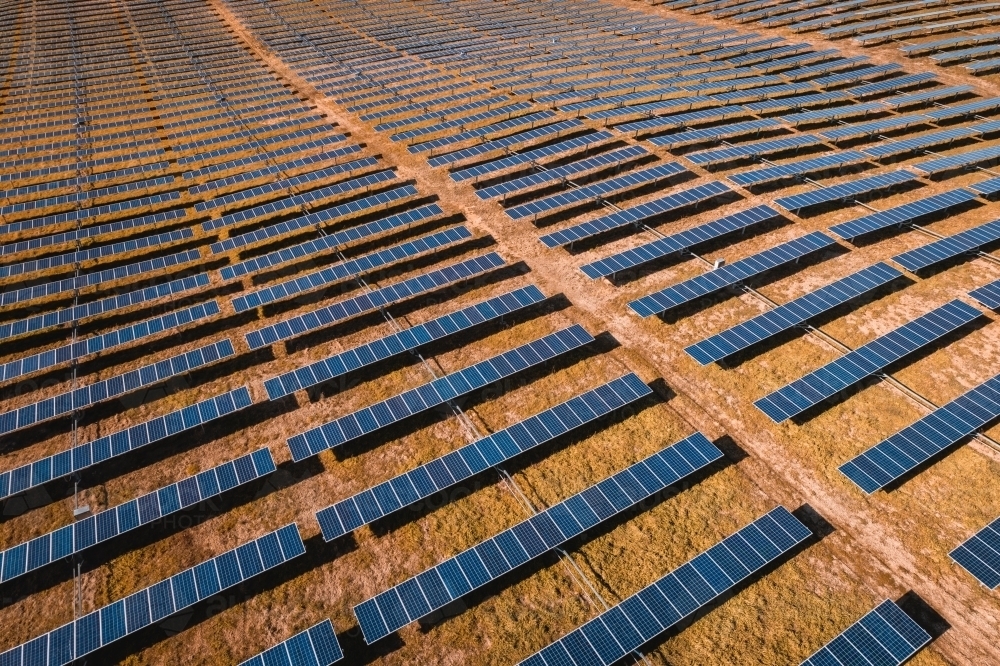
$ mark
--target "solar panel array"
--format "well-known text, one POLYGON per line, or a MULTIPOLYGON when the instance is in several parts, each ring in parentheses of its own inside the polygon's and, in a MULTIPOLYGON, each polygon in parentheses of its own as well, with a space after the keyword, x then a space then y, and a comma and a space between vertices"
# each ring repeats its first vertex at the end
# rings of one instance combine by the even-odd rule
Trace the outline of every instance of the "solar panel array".
POLYGON ((1000 240, 1000 221, 994 221, 974 227, 918 248, 894 256, 892 260, 912 272, 920 271, 967 253, 975 251, 982 247, 1000 240))
POLYGON ((915 180, 916 176, 908 171, 896 171, 825 187, 786 197, 780 197, 774 200, 775 204, 789 211, 795 212, 808 207, 842 201, 849 201, 859 196, 877 191, 887 190, 907 182, 915 180))
POLYGON ((801 664, 800 666, 824 666, 828 664, 876 663, 891 666, 900 666, 931 641, 931 636, 896 604, 890 600, 885 600, 801 664))
POLYGON ((530 560, 570 540, 590 528, 607 520, 720 458, 723 454, 699 432, 623 470, 518 524, 356 606, 354 610, 367 643, 372 643, 481 587, 530 560))
POLYGON ((946 211, 951 208, 975 200, 976 195, 965 189, 955 189, 914 201, 886 210, 861 217, 851 221, 830 227, 830 231, 848 241, 878 231, 907 224, 911 224, 920 219, 946 211))
POLYGON ((776 423, 800 414, 862 380, 885 370, 890 365, 982 316, 980 311, 956 299, 866 344, 819 369, 756 401, 755 405, 776 423))
POLYGON ((996 589, 1000 584, 1000 518, 990 523, 957 547, 950 554, 951 558, 964 568, 985 586, 991 589, 996 589))
POLYGON ((323 621, 299 633, 258 655, 241 663, 240 666, 330 666, 343 658, 343 652, 337 641, 332 623, 328 619, 323 621))

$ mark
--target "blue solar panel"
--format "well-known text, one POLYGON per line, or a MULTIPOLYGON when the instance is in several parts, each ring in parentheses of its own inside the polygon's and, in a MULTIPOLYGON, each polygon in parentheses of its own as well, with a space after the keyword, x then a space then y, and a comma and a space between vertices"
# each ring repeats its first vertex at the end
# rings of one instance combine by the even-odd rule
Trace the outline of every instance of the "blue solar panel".
POLYGON ((866 161, 868 157, 859 151, 845 151, 808 159, 755 170, 738 172, 726 177, 738 185, 749 188, 754 186, 792 178, 798 179, 808 174, 866 161))
POLYGON ((991 309, 1000 309, 1000 280, 998 280, 971 291, 969 295, 985 306, 991 309))
POLYGON ((878 102, 865 103, 799 113, 782 117, 781 120, 795 126, 807 123, 817 123, 834 121, 849 117, 871 113, 882 113, 886 111, 885 106, 878 102))
POLYGON ((911 166, 927 175, 931 176, 959 168, 970 168, 977 164, 994 160, 1000 157, 1000 146, 992 146, 983 149, 967 151, 951 156, 916 163, 911 166))
POLYGON ((254 452, 191 476, 130 501, 110 508, 16 546, 0 552, 0 582, 4 582, 129 531, 218 495, 237 486, 246 484, 276 470, 270 450, 263 448, 254 452))
POLYGON ((522 116, 444 137, 408 146, 408 152, 415 154, 431 151, 458 143, 466 142, 492 134, 501 133, 508 130, 526 125, 532 125, 540 121, 552 119, 555 115, 550 111, 542 111, 522 116))
POLYGON ((901 225, 910 224, 923 217, 941 212, 953 207, 976 199, 975 194, 964 189, 955 189, 914 201, 883 211, 867 215, 857 219, 830 227, 830 231, 846 240, 852 240, 863 235, 901 225))
POLYGON ((893 172, 860 179, 836 185, 825 187, 795 195, 775 199, 774 203, 787 210, 794 212, 811 206, 840 201, 849 201, 860 195, 891 188, 897 185, 914 180, 917 176, 907 171, 900 170, 893 172))
POLYGON ((844 664, 876 664, 888 666, 900 666, 931 641, 931 636, 893 602, 887 599, 803 662, 800 666, 824 666, 844 664))
POLYGON ((687 280, 629 303, 629 308, 638 315, 645 317, 663 313, 682 304, 691 302, 707 295, 741 283, 750 278, 777 267, 796 261, 811 253, 835 244, 834 240, 819 232, 813 232, 733 263, 687 280))
POLYGON ((718 361, 789 329, 802 325, 810 319, 871 291, 900 277, 902 273, 884 263, 877 263, 793 300, 686 348, 685 351, 703 365, 718 361))
POLYGON ((953 560, 963 567, 985 586, 991 589, 996 589, 1000 584, 1000 517, 983 528, 953 550, 950 554, 953 560))
POLYGON ((180 194, 174 191, 166 193, 99 206, 74 210, 69 212, 0 225, 0 235, 16 233, 22 231, 72 223, 79 223, 87 219, 111 214, 124 213, 130 210, 147 208, 164 207, 172 205, 180 199, 180 194))
POLYGON ((343 658, 343 653, 337 641, 333 625, 330 620, 326 619, 254 657, 241 663, 239 666, 329 666, 343 658))
POLYGON ((29 427, 41 422, 67 414, 94 404, 125 395, 134 391, 232 356, 236 353, 229 338, 219 342, 201 347, 108 379, 85 385, 68 392, 0 414, 0 434, 6 434, 29 427))
POLYGON ((263 242, 301 230, 307 229, 313 231, 325 223, 338 221, 374 210, 378 208, 405 201, 418 195, 417 189, 412 185, 406 185, 374 195, 335 206, 323 210, 287 220, 276 224, 265 226, 252 232, 237 235, 210 245, 210 249, 213 254, 218 254, 239 248, 263 242))
POLYGON ((968 117, 979 114, 996 110, 1000 105, 1000 97, 995 97, 991 98, 978 99, 962 104, 940 108, 936 108, 926 111, 925 114, 938 122, 958 117, 968 117))
POLYGON ((708 200, 732 192, 725 184, 715 181, 680 191, 661 198, 569 227, 565 229, 541 236, 539 240, 547 247, 552 248, 571 244, 579 240, 593 237, 614 229, 619 229, 630 225, 637 226, 657 216, 708 200))
POLYGON ((756 401, 755 405, 777 423, 803 412, 866 378, 882 372, 889 366, 904 357, 982 316, 980 311, 958 300, 954 300, 874 340, 756 401))
POLYGON ((474 182, 483 176, 496 173, 522 165, 528 165, 538 160, 557 156, 588 147, 612 139, 613 135, 606 131, 601 131, 573 138, 543 147, 507 156, 478 165, 450 173, 451 179, 457 182, 462 182, 470 179, 474 182))
POLYGON ((434 167, 449 165, 455 166, 485 157, 492 153, 511 150, 517 147, 558 137, 567 132, 585 129, 585 127, 579 120, 571 119, 520 132, 501 138, 483 142, 471 147, 433 157, 428 160, 429 166, 434 167))
POLYGON ((220 314, 219 305, 214 301, 209 301, 198 305, 178 310, 165 315, 149 319, 106 333, 87 338, 82 338, 73 343, 12 360, 0 366, 0 380, 6 381, 40 371, 93 354, 131 343, 168 330, 220 314))
POLYGON ((0 324, 0 340, 16 337, 102 314, 108 313, 142 303, 151 301, 204 287, 209 284, 208 274, 202 273, 197 275, 103 299, 73 307, 33 316, 26 319, 0 324))
POLYGON ((721 148, 685 154, 686 158, 695 164, 705 166, 720 164, 743 159, 756 159, 764 155, 770 155, 809 146, 820 144, 821 140, 810 134, 802 134, 759 142, 728 146, 721 148))
POLYGON ((661 131, 672 128, 681 128, 702 123, 725 120, 732 118, 749 115, 750 111, 745 106, 736 105, 704 109, 677 114, 652 118, 618 125, 613 129, 636 136, 641 133, 661 131))
POLYGON ((460 262, 432 272, 379 288, 363 294, 248 333, 245 339, 252 350, 342 321, 433 290, 483 274, 504 265, 504 261, 496 252, 460 262))
POLYGON ((327 449, 336 447, 431 408, 446 404, 453 399, 483 388, 497 381, 593 342, 594 338, 577 324, 465 368, 451 373, 417 388, 403 392, 394 397, 336 419, 323 425, 295 435, 287 440, 294 460, 299 461, 327 449))
POLYGON ((722 453, 699 432, 672 445, 501 533, 356 606, 354 610, 366 641, 370 644, 386 636, 501 576, 505 573, 579 535, 586 529, 605 521, 722 457, 722 453))
POLYGON ((860 150, 866 154, 876 159, 905 154, 921 150, 944 143, 950 143, 957 139, 967 138, 979 134, 974 128, 966 127, 959 127, 936 132, 932 132, 908 139, 883 142, 860 150))
POLYGON ((969 185, 968 188, 974 191, 985 198, 990 198, 1000 192, 1000 178, 990 178, 990 179, 969 185))
POLYGON ((571 430, 599 419, 619 408, 651 394, 651 390, 635 374, 629 374, 589 391, 475 442, 317 512, 317 517, 325 540, 329 541, 473 476, 487 468, 496 466, 571 430))
POLYGON ((874 137, 889 131, 925 124, 932 120, 926 115, 899 115, 868 122, 841 126, 828 130, 820 131, 820 135, 830 142, 835 142, 862 137, 874 137))
POLYGON ((0 499, 19 493, 52 480, 64 477, 130 451, 161 440, 180 432, 196 428, 204 424, 250 406, 253 402, 246 387, 242 387, 147 421, 134 424, 128 428, 101 437, 0 474, 0 499))
POLYGON ((438 232, 346 261, 331 265, 321 270, 233 298, 232 304, 236 312, 242 312, 328 286, 334 283, 350 279, 360 274, 375 270, 473 238, 471 232, 463 225, 438 232))
POLYGON ((507 293, 415 326, 408 329, 344 351, 282 375, 265 380, 265 386, 270 400, 275 400, 302 389, 328 382, 347 373, 396 355, 411 351, 431 342, 487 322, 498 320, 511 313, 541 302, 546 298, 534 285, 507 293))
POLYGON ((919 271, 939 263, 976 250, 983 246, 997 241, 1000 237, 1000 219, 980 225, 907 252, 894 256, 892 260, 912 272, 919 271))
POLYGON ((6 666, 35 666, 40 663, 63 666, 119 639, 148 626, 304 553, 305 548, 296 525, 292 523, 222 554, 99 609, 0 655, 0 662, 6 666))
POLYGON ((769 207, 761 205, 745 210, 651 242, 581 266, 581 270, 590 278, 611 277, 620 271, 629 269, 691 248, 708 241, 714 240, 736 231, 744 231, 748 228, 778 218, 779 214, 769 207))
POLYGON ((571 666, 576 665, 611 666, 658 635, 682 621, 787 554, 813 535, 811 531, 783 507, 779 506, 754 521, 655 582, 521 662, 518 666, 571 666))
POLYGON ((669 149, 679 146, 692 143, 715 142, 734 137, 757 132, 782 128, 781 124, 776 119, 761 119, 736 123, 731 123, 707 129, 694 129, 647 139, 651 144, 669 149))

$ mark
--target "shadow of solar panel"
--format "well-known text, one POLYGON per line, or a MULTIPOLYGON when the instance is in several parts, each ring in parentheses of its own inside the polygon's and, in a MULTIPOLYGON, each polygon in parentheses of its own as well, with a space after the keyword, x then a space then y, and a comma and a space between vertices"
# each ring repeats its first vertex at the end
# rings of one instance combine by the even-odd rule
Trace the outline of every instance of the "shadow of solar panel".
POLYGON ((299 633, 258 655, 241 663, 240 666, 329 666, 343 658, 343 653, 337 641, 334 628, 330 620, 325 619, 319 623, 299 633))
POLYGON ((645 317, 664 313, 680 305, 694 301, 707 295, 741 283, 750 278, 777 267, 794 262, 811 253, 834 245, 835 241, 819 232, 813 232, 733 263, 684 281, 675 285, 633 301, 628 304, 629 309, 640 316, 645 317))
POLYGON ((598 143, 607 141, 613 138, 612 133, 605 131, 599 131, 579 137, 576 137, 547 146, 507 156, 478 165, 450 173, 451 179, 456 182, 463 182, 472 178, 474 183, 481 177, 496 173, 522 165, 531 164, 536 161, 576 151, 598 143))
POLYGON ((196 505, 231 489, 249 483, 276 470, 270 450, 262 448, 232 461, 227 462, 158 489, 133 500, 110 508, 26 542, 0 552, 0 582, 4 582, 76 553, 164 517, 196 505))
POLYGON ((757 206, 645 244, 582 266, 581 270, 590 278, 612 277, 617 273, 677 253, 737 231, 744 231, 748 228, 778 218, 779 214, 768 206, 757 206))
POLYGON ((900 666, 931 641, 930 635, 905 613, 892 600, 885 600, 825 646, 804 661, 800 666, 826 666, 830 664, 883 664, 887 666, 900 666))
POLYGON ((965 303, 956 299, 870 342, 758 400, 754 404, 775 422, 781 422, 805 411, 866 378, 882 372, 892 364, 982 316, 980 311, 965 303))
POLYGON ((299 390, 327 382, 345 374, 405 352, 411 351, 429 343, 485 323, 499 320, 507 315, 546 300, 542 292, 532 285, 487 300, 376 340, 347 350, 281 375, 267 379, 264 383, 270 400, 275 400, 299 390))
POLYGON ((211 421, 250 406, 252 402, 248 389, 243 387, 202 401, 184 408, 79 445, 51 456, 45 457, 7 472, 0 473, 0 500, 52 480, 64 477, 112 458, 186 430, 192 429, 211 421))
POLYGON ((812 206, 828 203, 850 200, 857 196, 890 188, 903 183, 915 180, 917 176, 907 171, 899 170, 891 173, 877 175, 790 196, 775 199, 774 203, 789 211, 794 212, 812 206))
POLYGON ((994 242, 1000 239, 1000 219, 972 228, 907 252, 895 256, 891 259, 911 272, 915 272, 925 269, 963 254, 973 252, 983 246, 994 242))
POLYGON ((471 233, 465 226, 458 226, 349 260, 331 265, 324 269, 233 298, 232 304, 236 312, 242 312, 264 305, 286 299, 345 280, 351 279, 362 273, 378 269, 428 253, 473 238, 471 233))
POLYGON ((330 541, 475 475, 490 467, 494 467, 576 428, 595 421, 624 406, 651 394, 651 390, 633 373, 614 380, 470 444, 321 510, 316 513, 325 541, 330 541))
POLYGON ((950 554, 952 559, 988 588, 995 590, 1000 584, 1000 519, 996 519, 953 550, 950 554))
POLYGON ((722 457, 722 453, 700 433, 695 434, 650 456, 499 534, 354 607, 365 641, 370 644, 417 620, 577 536, 586 530, 607 520, 722 457))
POLYGON ((811 531, 783 507, 778 506, 662 578, 521 662, 519 666, 583 665, 610 666, 687 617, 692 615, 792 551, 812 535, 811 531))
POLYGON ((976 199, 976 195, 965 189, 955 189, 914 201, 889 209, 861 217, 855 220, 830 227, 830 231, 846 240, 852 240, 867 234, 897 226, 910 224, 923 217, 935 214, 976 199))
POLYGON ((251 349, 256 349, 352 318, 364 313, 373 311, 399 301, 486 273, 506 264, 496 252, 457 263, 436 271, 372 290, 365 294, 333 304, 246 334, 246 340, 251 349))
POLYGON ((12 666, 27 666, 41 663, 63 666, 197 603, 305 553, 305 548, 296 525, 292 523, 222 554, 137 592, 124 599, 114 602, 0 655, 0 663, 12 666))
POLYGON ((778 334, 804 324, 812 318, 816 317, 894 280, 903 275, 897 270, 881 262, 820 288, 699 342, 688 347, 684 350, 702 365, 721 360, 778 334))
POLYGON ((594 342, 593 337, 577 324, 458 371, 453 372, 417 388, 406 391, 386 400, 336 419, 323 425, 293 436, 287 440, 293 459, 299 461, 327 449, 336 447, 432 408, 447 404, 453 399, 484 388, 495 382, 594 342))
POLYGON ((790 178, 798 178, 808 174, 866 161, 868 157, 859 151, 847 151, 755 170, 738 172, 726 177, 738 185, 745 187, 750 187, 778 181, 790 178))

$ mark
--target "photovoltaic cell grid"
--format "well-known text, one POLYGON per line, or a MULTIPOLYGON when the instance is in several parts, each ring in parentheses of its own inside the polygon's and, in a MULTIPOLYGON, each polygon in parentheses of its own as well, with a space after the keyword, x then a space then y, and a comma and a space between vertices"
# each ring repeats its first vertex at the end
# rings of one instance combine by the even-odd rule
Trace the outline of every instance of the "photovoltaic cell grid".
POLYGON ((1000 415, 1000 374, 990 379, 941 407, 842 465, 839 470, 865 492, 870 494, 901 478, 936 455, 974 433, 1000 415))
POLYGON ((891 173, 877 175, 794 195, 775 199, 774 203, 789 211, 794 212, 812 206, 839 201, 846 201, 863 194, 890 188, 903 183, 915 180, 917 176, 907 171, 899 170, 891 173))
POLYGON ((909 224, 925 216, 936 214, 955 206, 963 204, 976 199, 976 195, 965 189, 956 189, 908 203, 883 211, 864 216, 857 219, 830 227, 830 231, 846 240, 851 240, 867 234, 894 226, 909 224))
POLYGON ((295 461, 299 461, 330 448, 336 447, 431 408, 446 404, 453 399, 483 388, 495 382, 584 346, 594 341, 593 337, 579 325, 574 325, 437 379, 433 381, 289 438, 287 442, 295 461))
POLYGON ((496 253, 491 253, 457 263, 450 266, 369 292, 248 333, 245 338, 251 349, 256 349, 318 329, 384 307, 393 303, 480 275, 505 265, 504 260, 496 253))
POLYGON ((835 241, 819 232, 814 232, 751 256, 687 280, 631 302, 627 305, 632 311, 642 317, 647 317, 663 313, 680 305, 688 303, 731 286, 737 285, 750 278, 772 269, 798 260, 814 252, 834 245, 835 241))
POLYGON ((0 662, 6 666, 34 666, 41 663, 56 666, 63 666, 122 638, 298 556, 306 551, 296 525, 292 523, 213 558, 71 622, 0 655, 0 662))
POLYGON ((820 144, 821 140, 812 134, 805 134, 748 144, 729 146, 722 148, 692 153, 685 155, 686 158, 697 165, 706 166, 728 162, 741 159, 754 158, 820 144))
POLYGON ((610 666, 652 639, 737 586, 793 550, 813 535, 811 531, 783 507, 779 506, 749 524, 675 570, 520 663, 519 666, 610 666))
POLYGON ((813 158, 750 171, 745 171, 732 174, 726 177, 738 185, 748 188, 789 178, 796 178, 815 172, 844 166, 867 160, 867 156, 857 151, 846 151, 813 158))
POLYGON ((983 246, 1000 240, 1000 219, 966 230, 907 252, 895 256, 891 259, 911 272, 919 271, 966 253, 977 250, 983 246))
POLYGON ((61 478, 112 458, 186 430, 192 429, 250 406, 252 401, 247 387, 241 387, 167 414, 76 446, 72 448, 0 474, 0 500, 57 478, 61 478))
POLYGON ((343 653, 337 641, 334 628, 330 620, 326 619, 256 656, 243 662, 238 666, 329 666, 343 658, 343 653))
POLYGON ((195 505, 200 502, 271 473, 276 469, 269 449, 263 448, 167 486, 120 505, 110 508, 0 553, 0 582, 4 582, 129 531, 163 517, 195 505))
POLYGON ((840 358, 756 401, 755 405, 775 422, 781 422, 803 412, 862 380, 883 371, 891 364, 982 316, 980 311, 965 303, 956 299, 864 345, 840 358))
POLYGON ((803 324, 810 319, 872 291, 902 276, 901 272, 884 263, 880 262, 795 299, 688 347, 684 350, 702 365, 721 360, 782 332, 803 324))
POLYGON ((369 644, 386 636, 497 578, 616 515, 722 457, 722 453, 699 432, 678 442, 501 533, 356 606, 354 610, 365 639, 369 644))
POLYGON ((911 166, 928 176, 932 176, 959 168, 970 168, 977 164, 994 160, 1000 158, 1000 146, 992 146, 978 150, 966 151, 958 154, 917 163, 911 166))
POLYGON ((236 312, 243 312, 264 305, 282 300, 344 280, 352 278, 362 273, 381 268, 473 238, 471 233, 465 226, 459 226, 422 237, 359 257, 332 265, 324 269, 233 298, 232 304, 236 312))
POLYGON ((769 118, 737 123, 733 123, 706 129, 693 129, 671 134, 649 138, 648 141, 653 145, 670 149, 676 146, 693 143, 717 142, 724 139, 760 131, 778 129, 783 126, 776 120, 769 118))
POLYGON ((555 144, 507 156, 478 165, 450 173, 451 180, 458 182, 463 182, 470 179, 476 179, 494 173, 522 165, 529 164, 543 158, 551 157, 590 146, 597 143, 610 140, 614 135, 604 130, 579 137, 575 137, 555 144))
POLYGON ((449 165, 458 165, 493 152, 509 150, 517 146, 529 144, 550 137, 557 137, 565 132, 585 128, 579 120, 571 119, 521 132, 505 137, 484 142, 471 147, 430 158, 428 162, 429 166, 434 167, 449 165))
POLYGON ((731 192, 729 187, 717 181, 713 181, 690 189, 679 191, 661 198, 619 211, 542 236, 538 239, 547 247, 552 248, 568 245, 577 241, 594 237, 609 231, 631 225, 637 225, 662 214, 674 211, 689 205, 694 205, 731 192))
POLYGON ((230 340, 225 339, 132 371, 90 384, 26 406, 0 414, 0 435, 23 429, 43 421, 61 416, 83 408, 165 380, 234 355, 235 351, 230 340))
POLYGON ((1000 518, 998 518, 961 544, 950 553, 952 559, 964 568, 985 586, 991 589, 996 589, 1000 584, 1000 518))
POLYGON ((885 600, 875 608, 803 662, 800 666, 824 666, 846 664, 876 664, 888 666, 899 666, 904 663, 931 640, 931 636, 891 600, 885 600))
POLYGON ((998 280, 971 291, 969 295, 985 306, 991 309, 1000 309, 1000 280, 998 280))
POLYGON ((660 181, 688 170, 674 161, 591 184, 555 195, 510 208, 505 211, 510 218, 516 220, 527 218, 535 219, 541 215, 546 215, 567 207, 613 195, 631 189, 660 181))
POLYGON ((1000 178, 992 178, 987 180, 969 185, 968 188, 980 195, 986 198, 994 196, 998 193, 1000 193, 1000 178))
POLYGON ((590 278, 610 277, 620 271, 629 269, 682 251, 737 231, 743 231, 752 226, 777 219, 780 214, 763 204, 672 235, 581 266, 581 270, 590 278))
POLYGON ((484 323, 498 320, 507 315, 544 301, 545 297, 539 289, 533 285, 507 293, 415 326, 339 353, 282 375, 267 379, 264 383, 270 400, 279 399, 296 391, 327 382, 348 373, 448 336, 484 323))
POLYGON ((498 465, 528 450, 550 441, 571 430, 592 422, 623 406, 651 394, 652 390, 634 374, 629 374, 598 387, 457 450, 321 510, 316 514, 325 540, 330 541, 475 475, 490 467, 498 465))

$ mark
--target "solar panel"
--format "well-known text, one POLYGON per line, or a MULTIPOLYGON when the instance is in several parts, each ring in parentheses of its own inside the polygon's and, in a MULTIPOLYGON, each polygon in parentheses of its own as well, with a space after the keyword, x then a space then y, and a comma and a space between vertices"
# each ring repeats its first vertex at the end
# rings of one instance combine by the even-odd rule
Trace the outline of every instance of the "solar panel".
POLYGON ((579 240, 590 238, 614 229, 618 229, 630 225, 638 225, 657 216, 731 192, 725 184, 715 181, 703 185, 679 191, 658 199, 622 210, 542 236, 538 239, 547 247, 554 248, 571 244, 579 240))
POLYGON ((0 225, 0 235, 72 223, 79 223, 84 220, 105 215, 124 213, 130 210, 161 207, 166 206, 180 199, 180 193, 171 192, 98 206, 78 209, 72 211, 0 225))
POLYGON ((497 253, 490 253, 448 266, 438 270, 370 291, 362 295, 341 301, 248 333, 246 339, 250 349, 256 349, 346 320, 355 316, 376 310, 406 299, 483 274, 506 264, 497 253))
POLYGON ((305 548, 296 525, 292 523, 275 531, 244 543, 240 546, 92 612, 0 655, 0 661, 6 666, 27 666, 42 663, 63 666, 180 611, 305 553, 305 548))
POLYGON ((967 151, 954 155, 916 163, 910 166, 915 169, 927 175, 932 176, 958 168, 971 168, 980 163, 987 162, 1000 158, 1000 147, 992 146, 983 149, 967 151))
POLYGON ((866 116, 870 113, 882 113, 886 112, 885 106, 878 102, 868 102, 870 103, 853 104, 845 106, 802 112, 795 114, 781 117, 781 120, 796 127, 802 124, 836 121, 846 118, 861 115, 866 116))
POLYGON ((632 311, 642 317, 661 314, 680 305, 694 301, 707 295, 741 283, 750 278, 782 265, 797 261, 807 255, 835 244, 834 240, 819 232, 812 232, 759 253, 684 281, 633 301, 627 304, 632 311))
POLYGON ((974 136, 979 133, 973 128, 967 127, 959 127, 936 132, 898 141, 888 141, 861 149, 866 154, 877 159, 923 150, 929 147, 946 143, 950 143, 957 139, 961 139, 974 136))
POLYGON ((651 118, 619 125, 613 128, 618 131, 637 136, 641 133, 661 131, 673 128, 681 128, 696 124, 722 120, 749 115, 750 111, 745 106, 735 105, 701 109, 685 113, 651 118))
POLYGON ((329 666, 343 658, 343 653, 337 641, 333 625, 327 618, 319 623, 299 633, 256 656, 243 662, 238 666, 329 666))
POLYGON ((749 188, 767 183, 779 181, 790 178, 800 178, 808 174, 866 161, 868 157, 859 151, 845 151, 813 158, 750 171, 743 171, 732 174, 726 177, 738 185, 749 188))
POLYGON ((317 212, 310 213, 239 235, 231 236, 227 239, 210 245, 210 249, 213 254, 220 254, 239 248, 259 243, 305 229, 313 230, 319 225, 330 222, 343 220, 356 215, 372 212, 378 208, 405 201, 419 195, 417 189, 412 185, 405 185, 370 196, 334 206, 317 212))
POLYGON ((623 148, 596 155, 571 163, 532 173, 527 176, 503 182, 493 186, 476 190, 475 194, 481 201, 501 197, 504 201, 507 196, 523 193, 572 178, 580 177, 613 167, 617 167, 626 162, 644 157, 650 154, 646 149, 640 146, 628 146, 623 148))
POLYGON ((1000 219, 980 225, 907 252, 895 256, 891 259, 911 272, 916 272, 966 253, 975 251, 982 246, 997 241, 1000 237, 1000 219))
POLYGON ((722 457, 722 453, 700 433, 695 434, 654 454, 520 523, 354 607, 365 641, 370 644, 419 619, 575 537, 588 529, 605 521, 722 457))
POLYGON ((969 185, 968 188, 974 191, 985 198, 989 198, 1000 192, 1000 178, 993 178, 969 185))
MULTIPOLYGON (((884 81, 864 85, 849 89, 846 91, 855 97, 860 98, 897 91, 935 80, 935 74, 928 72, 890 78, 884 81)), ((900 67, 896 65, 891 67, 892 72, 900 67)), ((861 70, 862 74, 868 70, 861 70)))
POLYGON ((551 119, 556 115, 552 112, 546 110, 522 116, 451 135, 408 146, 407 151, 412 154, 418 154, 424 152, 434 151, 440 148, 480 138, 526 125, 533 125, 538 122, 551 119))
POLYGON ((906 115, 894 116, 865 123, 842 126, 820 132, 820 135, 829 141, 835 142, 862 137, 873 137, 888 131, 918 126, 930 122, 930 117, 918 114, 906 115))
POLYGON ((405 352, 484 323, 501 319, 507 315, 544 301, 545 297, 537 287, 529 286, 487 300, 376 340, 347 350, 281 375, 267 379, 264 383, 270 400, 276 400, 299 390, 327 382, 353 371, 405 352))
POLYGON ((109 508, 43 535, 0 552, 0 582, 5 582, 34 570, 164 517, 193 506, 238 486, 243 485, 274 472, 276 468, 269 450, 262 448, 234 460, 224 463, 160 488, 128 502, 109 508))
POLYGON ((1000 416, 1000 376, 995 376, 939 408, 842 465, 839 470, 865 492, 870 494, 901 478, 943 451, 973 434, 1000 416))
POLYGON ((705 167, 742 159, 756 159, 761 156, 774 154, 822 143, 816 136, 809 134, 802 134, 754 143, 729 146, 716 149, 690 153, 684 156, 695 164, 705 167))
POLYGON ((780 333, 802 325, 811 319, 872 291, 900 277, 902 273, 888 265, 880 262, 806 294, 787 303, 732 327, 686 348, 685 351, 703 366, 723 359, 780 333))
POLYGON ((445 120, 426 126, 403 131, 390 136, 390 140, 394 142, 409 141, 428 135, 442 132, 453 129, 464 131, 469 126, 484 120, 505 117, 504 119, 509 119, 513 113, 533 108, 530 102, 519 102, 498 107, 467 116, 445 120))
POLYGON ((154 286, 80 305, 34 316, 17 321, 0 324, 0 340, 32 333, 73 321, 95 316, 131 306, 207 286, 209 282, 207 274, 202 273, 197 275, 154 286))
POLYGON ((316 513, 325 540, 330 541, 474 476, 487 468, 499 465, 526 451, 544 444, 569 431, 599 419, 619 408, 651 394, 651 389, 635 375, 630 373, 474 442, 321 510, 316 513))
POLYGON ((885 600, 875 608, 803 662, 800 666, 827 666, 831 664, 878 664, 888 666, 900 666, 931 641, 931 636, 891 600, 885 600))
POLYGON ((590 278, 610 277, 623 270, 629 269, 688 249, 702 243, 714 240, 736 231, 745 231, 748 227, 779 218, 779 214, 768 206, 762 205, 745 210, 651 242, 581 266, 581 270, 590 278))
POLYGON ((175 311, 102 334, 86 338, 81 338, 74 342, 41 352, 18 358, 0 365, 0 380, 7 381, 120 346, 181 326, 220 314, 219 306, 214 300, 196 305, 175 311))
POLYGON ((243 312, 260 306, 290 298, 342 281, 350 279, 360 274, 378 269, 473 238, 471 233, 465 226, 458 226, 415 239, 352 259, 334 264, 321 270, 232 298, 232 304, 236 312, 243 312))
POLYGON ((567 132, 586 129, 579 120, 571 119, 516 133, 505 137, 483 142, 474 146, 432 157, 428 159, 428 165, 432 167, 446 166, 456 166, 480 159, 494 153, 511 150, 517 147, 549 140, 553 138, 557 138, 567 132))
POLYGON ((908 171, 898 170, 886 174, 882 174, 821 188, 795 195, 775 199, 774 203, 791 212, 795 212, 808 207, 828 203, 849 201, 860 195, 891 188, 897 185, 914 180, 916 176, 908 171))
POLYGON ((226 339, 169 358, 111 378, 76 388, 68 392, 0 414, 0 435, 6 434, 32 426, 40 422, 67 414, 79 409, 120 396, 234 355, 235 351, 230 340, 226 339))
POLYGON ((568 207, 599 200, 605 197, 618 194, 664 180, 678 174, 687 172, 686 168, 676 162, 669 162, 646 169, 638 170, 621 175, 507 209, 505 211, 510 218, 516 220, 529 218, 533 221, 539 217, 551 214, 568 207))
POLYGON ((545 158, 553 157, 613 139, 613 134, 606 131, 599 131, 579 137, 575 137, 558 143, 517 154, 507 156, 478 165, 449 173, 451 179, 456 182, 461 182, 471 179, 475 182, 482 176, 498 173, 522 165, 526 165, 545 158))
POLYGON ((582 664, 597 666, 611 666, 655 637, 719 598, 752 576, 789 553, 812 536, 811 531, 782 506, 778 506, 673 571, 521 662, 518 666, 542 666, 582 664))
POLYGON ((653 145, 670 149, 679 146, 693 143, 716 142, 726 139, 764 130, 778 129, 783 126, 775 119, 762 119, 728 124, 706 129, 695 129, 667 135, 649 138, 648 141, 653 145))
POLYGON ((981 316, 982 312, 959 300, 954 300, 874 340, 756 401, 755 405, 774 421, 779 423, 802 413, 825 400, 869 377, 882 373, 886 368, 904 357, 951 333, 981 316))
POLYGON ((954 206, 969 202, 976 199, 974 194, 964 189, 956 189, 905 204, 883 211, 864 216, 851 221, 830 227, 830 231, 846 240, 851 240, 870 233, 896 226, 913 223, 918 219, 944 211, 954 206))
POLYGON ((403 392, 389 399, 341 417, 287 439, 294 460, 299 461, 327 449, 336 447, 431 408, 446 404, 453 399, 483 388, 496 381, 510 376, 593 342, 594 338, 577 324, 458 371, 453 372, 417 388, 403 392))
POLYGON ((996 589, 1000 584, 1000 519, 996 519, 953 550, 950 554, 951 558, 965 569, 984 585, 991 589, 996 589))

